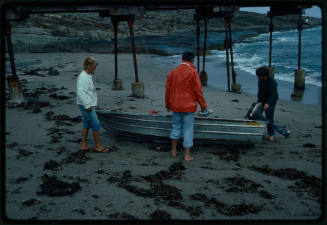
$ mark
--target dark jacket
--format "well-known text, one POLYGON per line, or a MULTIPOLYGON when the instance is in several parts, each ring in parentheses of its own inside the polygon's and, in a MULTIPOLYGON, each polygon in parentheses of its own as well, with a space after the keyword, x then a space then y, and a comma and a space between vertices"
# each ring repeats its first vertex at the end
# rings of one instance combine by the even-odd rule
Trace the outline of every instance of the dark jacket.
POLYGON ((273 78, 269 76, 267 80, 260 81, 259 79, 258 84, 258 101, 256 102, 260 102, 264 104, 267 103, 270 105, 277 102, 278 98, 277 84, 274 78, 273 78))

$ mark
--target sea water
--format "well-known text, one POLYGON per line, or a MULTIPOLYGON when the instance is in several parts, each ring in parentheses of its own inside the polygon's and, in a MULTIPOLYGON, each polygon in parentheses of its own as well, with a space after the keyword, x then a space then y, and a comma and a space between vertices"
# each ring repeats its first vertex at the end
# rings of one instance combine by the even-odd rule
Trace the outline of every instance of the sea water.
MULTIPOLYGON (((272 65, 275 69, 275 79, 291 82, 294 82, 294 70, 298 68, 299 38, 299 33, 297 29, 284 32, 273 32, 272 37, 272 65)), ((304 69, 306 75, 305 80, 306 84, 314 85, 320 87, 322 86, 322 31, 321 26, 309 29, 303 29, 301 37, 301 69, 304 69)), ((233 48, 235 67, 237 69, 243 70, 255 76, 255 69, 262 65, 269 65, 269 54, 270 34, 268 33, 246 39, 240 43, 235 44, 233 48)), ((225 60, 226 54, 222 51, 216 51, 217 56, 225 60)))
MULTIPOLYGON (((233 32, 233 39, 237 41, 233 45, 233 53, 234 67, 237 75, 236 82, 242 85, 242 92, 253 94, 257 94, 257 80, 255 71, 259 66, 269 66, 269 55, 270 33, 265 33, 240 40, 237 40, 240 35, 234 38, 236 32, 233 32)), ((299 40, 299 33, 297 29, 280 32, 273 32, 272 37, 272 65, 275 70, 275 78, 278 84, 278 90, 280 99, 287 100, 292 100, 291 95, 294 89, 294 80, 295 72, 298 68, 299 40)), ((321 104, 322 70, 322 27, 313 27, 315 28, 305 29, 301 32, 301 69, 305 70, 305 78, 306 88, 303 94, 303 98, 296 100, 306 104, 321 104)), ((227 79, 226 60, 226 51, 216 50, 210 50, 210 54, 206 56, 205 70, 208 75, 208 85, 224 90, 228 90, 227 79)), ((179 64, 181 59, 181 55, 177 54, 169 57, 160 57, 157 61, 162 66, 173 68, 179 64)), ((203 58, 201 56, 200 61, 200 71, 202 71, 202 62, 203 58)), ((213 38, 217 35, 207 35, 213 38)), ((197 67, 197 57, 194 62, 197 67)))

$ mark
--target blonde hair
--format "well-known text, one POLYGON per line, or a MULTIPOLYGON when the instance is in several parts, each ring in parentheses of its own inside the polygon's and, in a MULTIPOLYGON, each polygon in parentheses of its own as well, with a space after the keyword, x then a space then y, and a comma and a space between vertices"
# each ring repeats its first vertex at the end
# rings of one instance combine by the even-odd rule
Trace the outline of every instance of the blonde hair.
POLYGON ((86 69, 90 66, 97 66, 98 64, 97 60, 93 57, 92 56, 88 56, 84 59, 83 64, 83 68, 86 69))

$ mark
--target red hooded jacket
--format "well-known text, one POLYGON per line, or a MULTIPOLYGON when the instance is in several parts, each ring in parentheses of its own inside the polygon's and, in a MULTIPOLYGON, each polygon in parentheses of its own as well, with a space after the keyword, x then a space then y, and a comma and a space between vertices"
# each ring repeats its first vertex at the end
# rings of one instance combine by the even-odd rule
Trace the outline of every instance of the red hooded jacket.
POLYGON ((207 108, 206 102, 203 96, 202 86, 199 77, 198 73, 195 66, 190 62, 186 61, 182 61, 182 63, 171 71, 167 77, 166 82, 165 102, 166 108, 170 109, 174 112, 197 112, 197 106, 196 102, 198 102, 203 110, 207 108))

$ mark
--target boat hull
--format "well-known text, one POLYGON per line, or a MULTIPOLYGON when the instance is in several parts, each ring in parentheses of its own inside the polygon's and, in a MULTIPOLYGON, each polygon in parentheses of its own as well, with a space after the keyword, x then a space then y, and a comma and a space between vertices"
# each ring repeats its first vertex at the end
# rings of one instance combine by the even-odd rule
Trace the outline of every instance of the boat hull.
MULTIPOLYGON (((169 137, 171 128, 171 115, 145 114, 138 114, 126 113, 108 110, 97 110, 97 114, 102 126, 105 130, 109 131, 120 137, 143 140, 156 141, 169 141, 169 137)), ((243 120, 195 117, 194 124, 194 142, 205 144, 221 143, 222 144, 254 144, 262 140, 266 129, 266 123, 262 121, 243 120)))

